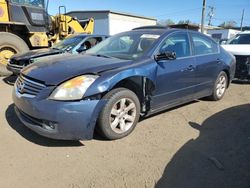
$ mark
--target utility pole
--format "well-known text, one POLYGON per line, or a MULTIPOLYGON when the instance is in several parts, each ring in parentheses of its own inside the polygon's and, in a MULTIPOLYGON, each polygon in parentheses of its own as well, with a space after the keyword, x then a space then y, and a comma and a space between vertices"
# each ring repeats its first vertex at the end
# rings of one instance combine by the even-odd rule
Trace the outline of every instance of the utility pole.
POLYGON ((240 27, 242 32, 243 27, 244 15, 245 8, 244 10, 243 8, 241 21, 241 26, 240 27))
POLYGON ((210 12, 209 10, 208 17, 208 21, 209 19, 208 25, 211 26, 212 24, 211 23, 212 19, 214 16, 214 9, 216 9, 212 6, 209 6, 210 12))
POLYGON ((206 4, 206 0, 203 0, 202 12, 201 25, 201 32, 204 33, 204 28, 205 16, 206 4))

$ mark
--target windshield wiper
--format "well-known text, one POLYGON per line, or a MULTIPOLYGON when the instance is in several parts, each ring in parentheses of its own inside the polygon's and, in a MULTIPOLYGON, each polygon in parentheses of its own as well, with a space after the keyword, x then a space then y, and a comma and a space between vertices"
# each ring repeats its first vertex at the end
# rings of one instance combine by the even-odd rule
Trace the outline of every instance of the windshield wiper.
POLYGON ((106 55, 100 54, 90 54, 88 55, 94 56, 108 58, 114 58, 114 57, 106 55))
POLYGON ((52 49, 59 50, 61 49, 54 47, 52 47, 52 48, 52 49))

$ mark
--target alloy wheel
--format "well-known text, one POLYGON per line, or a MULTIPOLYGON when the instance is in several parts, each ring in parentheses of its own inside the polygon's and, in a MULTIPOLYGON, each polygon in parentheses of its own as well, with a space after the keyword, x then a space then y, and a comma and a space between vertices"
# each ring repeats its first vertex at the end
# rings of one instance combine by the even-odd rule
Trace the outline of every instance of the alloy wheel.
POLYGON ((127 98, 123 98, 114 104, 110 113, 110 126, 113 131, 119 134, 125 133, 127 131, 131 128, 135 120, 136 116, 136 106, 135 104, 131 99, 127 98))
POLYGON ((223 96, 225 92, 227 85, 227 81, 225 76, 223 75, 222 74, 219 78, 219 79, 216 86, 216 93, 219 98, 223 96))

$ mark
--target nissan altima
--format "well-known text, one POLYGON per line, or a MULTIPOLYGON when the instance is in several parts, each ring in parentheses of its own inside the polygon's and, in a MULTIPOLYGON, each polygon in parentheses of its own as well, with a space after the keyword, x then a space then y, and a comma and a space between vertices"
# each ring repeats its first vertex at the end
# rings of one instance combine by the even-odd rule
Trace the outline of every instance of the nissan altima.
POLYGON ((42 60, 27 67, 22 71, 15 84, 13 92, 13 98, 17 115, 23 124, 37 133, 44 136, 56 139, 75 140, 92 139, 95 129, 107 139, 120 139, 130 134, 134 129, 140 117, 144 117, 196 99, 207 97, 215 101, 222 99, 234 76, 235 68, 235 58, 228 53, 209 37, 195 31, 176 29, 170 29, 158 27, 144 27, 115 35, 102 42, 89 50, 84 54, 60 56, 55 56, 49 60, 42 60))

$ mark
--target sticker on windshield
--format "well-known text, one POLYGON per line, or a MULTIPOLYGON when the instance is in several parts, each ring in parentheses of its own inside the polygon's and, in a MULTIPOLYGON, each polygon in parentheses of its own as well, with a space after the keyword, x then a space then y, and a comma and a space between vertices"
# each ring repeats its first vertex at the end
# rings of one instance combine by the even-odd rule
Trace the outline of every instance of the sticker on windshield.
POLYGON ((157 39, 161 36, 159 35, 147 34, 143 34, 140 38, 146 38, 157 39))

